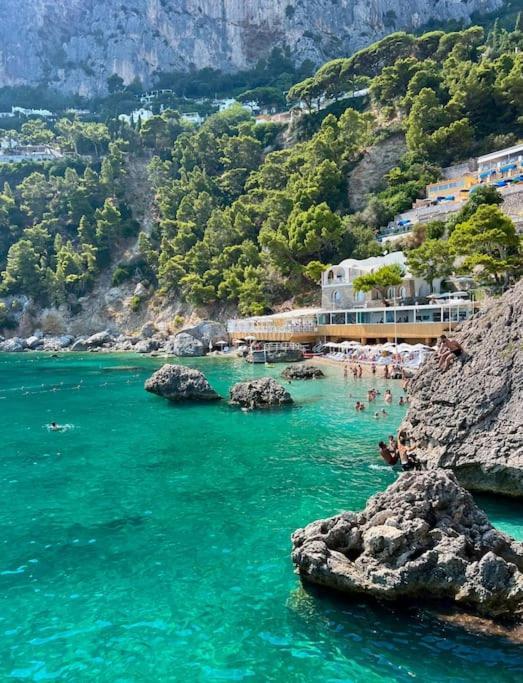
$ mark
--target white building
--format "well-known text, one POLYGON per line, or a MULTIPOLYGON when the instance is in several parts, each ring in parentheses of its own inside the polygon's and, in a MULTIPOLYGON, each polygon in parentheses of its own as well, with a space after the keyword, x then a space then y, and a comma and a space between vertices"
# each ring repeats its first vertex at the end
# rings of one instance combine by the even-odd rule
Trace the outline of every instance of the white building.
POLYGON ((190 112, 186 113, 182 113, 180 117, 182 121, 185 121, 194 125, 199 126, 203 123, 204 119, 198 112, 190 112))
MULTIPOLYGON (((368 307, 377 305, 382 296, 376 290, 368 293, 354 291, 352 282, 359 276, 374 272, 383 266, 396 264, 400 266, 404 274, 402 283, 397 286, 391 286, 387 293, 387 300, 397 304, 401 302, 411 301, 419 297, 425 297, 432 293, 429 283, 411 274, 408 269, 405 254, 400 251, 396 251, 380 257, 372 257, 364 260, 346 259, 338 265, 328 268, 322 275, 322 307, 329 310, 356 307, 368 307)), ((438 279, 435 283, 435 293, 439 292, 441 283, 438 279)))
POLYGON ((478 169, 478 176, 480 181, 488 179, 493 175, 493 179, 497 179, 496 176, 503 177, 503 175, 514 171, 523 172, 523 143, 478 157, 477 161, 478 169))
POLYGON ((31 116, 37 116, 45 118, 51 118, 55 116, 51 111, 44 109, 29 109, 16 106, 12 106, 12 115, 31 116))
POLYGON ((148 120, 152 118, 154 115, 152 111, 144 108, 139 108, 141 109, 134 110, 130 115, 122 114, 118 116, 118 120, 124 121, 130 125, 132 124, 136 125, 140 121, 143 123, 148 120))

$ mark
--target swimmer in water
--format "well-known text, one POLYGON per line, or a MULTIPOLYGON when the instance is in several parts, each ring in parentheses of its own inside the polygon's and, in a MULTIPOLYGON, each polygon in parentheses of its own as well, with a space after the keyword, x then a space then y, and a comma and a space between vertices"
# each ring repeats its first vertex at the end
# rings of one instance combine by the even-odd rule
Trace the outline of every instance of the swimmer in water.
POLYGON ((52 422, 49 427, 50 431, 63 431, 64 427, 63 426, 56 423, 57 422, 52 422))

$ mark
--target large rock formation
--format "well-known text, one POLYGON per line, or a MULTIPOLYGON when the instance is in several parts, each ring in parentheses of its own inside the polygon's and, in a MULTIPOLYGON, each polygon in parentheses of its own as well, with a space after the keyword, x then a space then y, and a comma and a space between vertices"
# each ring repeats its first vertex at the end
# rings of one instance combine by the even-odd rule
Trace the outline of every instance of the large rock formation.
POLYGON ((230 403, 247 409, 265 408, 283 405, 287 405, 293 403, 293 399, 287 390, 272 378, 266 377, 264 378, 236 383, 230 390, 230 403))
POLYGON ((185 400, 194 401, 204 401, 219 400, 221 397, 216 393, 202 373, 198 370, 178 365, 165 364, 148 379, 145 383, 145 390, 172 401, 181 401, 185 400))
POLYGON ((188 333, 183 332, 178 334, 177 334, 173 341, 168 343, 168 352, 180 357, 196 357, 205 355, 206 350, 202 342, 188 333))
POLYGON ((417 444, 417 456, 428 468, 439 467, 452 469, 464 486, 472 490, 492 492, 515 496, 523 496, 523 281, 500 299, 494 300, 472 319, 466 322, 455 336, 463 345, 464 355, 456 360, 446 372, 439 371, 436 359, 429 360, 410 384, 410 406, 403 426, 417 444))
POLYGON ((362 513, 345 512, 329 519, 316 521, 292 534, 293 560, 302 579, 347 593, 360 593, 386 600, 417 599, 443 599, 492 617, 506 616, 520 618, 523 608, 523 546, 493 527, 486 516, 475 504, 470 494, 459 485, 453 474, 441 469, 422 473, 405 473, 384 492, 372 497, 362 513))
POLYGON ((116 72, 128 83, 137 77, 149 85, 155 72, 210 67, 228 71, 253 65, 277 46, 289 46, 296 63, 309 58, 317 64, 335 56, 345 56, 385 35, 401 29, 416 29, 432 19, 468 21, 473 13, 492 11, 501 6, 503 0, 469 0, 465 2, 438 0, 297 0, 220 0, 127 0, 123 3, 112 0, 3 0, 0 4, 0 85, 37 84, 45 82, 85 94, 105 89, 107 78, 116 72))
POLYGON ((311 365, 293 365, 293 366, 286 367, 282 373, 282 377, 288 380, 306 380, 323 378, 325 376, 321 368, 311 365))

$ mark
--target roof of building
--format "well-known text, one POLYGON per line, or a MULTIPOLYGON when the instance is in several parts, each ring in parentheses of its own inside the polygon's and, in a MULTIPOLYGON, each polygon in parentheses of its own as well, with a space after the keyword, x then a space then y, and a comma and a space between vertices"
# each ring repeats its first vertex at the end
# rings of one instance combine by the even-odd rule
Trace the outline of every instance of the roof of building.
POLYGON ((406 277, 410 277, 411 275, 407 268, 406 257, 402 251, 395 251, 379 257, 372 257, 360 260, 354 259, 345 259, 338 265, 348 268, 353 268, 366 273, 372 272, 381 267, 387 265, 398 264, 403 268, 406 277))
POLYGON ((518 143, 517 145, 507 148, 502 149, 492 153, 478 157, 478 163, 480 164, 491 161, 500 157, 502 157, 510 154, 514 154, 519 152, 523 153, 523 143, 518 143))

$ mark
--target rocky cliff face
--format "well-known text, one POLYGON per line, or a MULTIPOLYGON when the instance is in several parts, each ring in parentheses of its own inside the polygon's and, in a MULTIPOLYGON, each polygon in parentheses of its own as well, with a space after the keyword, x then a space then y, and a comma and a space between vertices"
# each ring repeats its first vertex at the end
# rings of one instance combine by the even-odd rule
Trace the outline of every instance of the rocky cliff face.
POLYGON ((479 314, 465 324, 456 336, 463 346, 464 355, 456 360, 445 373, 440 371, 435 360, 428 361, 410 385, 410 407, 403 426, 417 443, 419 459, 429 468, 439 467, 452 469, 463 485, 472 490, 492 492, 515 496, 523 496, 523 281, 499 300, 495 300, 479 314))
POLYGON ((127 0, 3 0, 0 4, 0 85, 48 82, 83 94, 96 92, 111 74, 117 73, 128 83, 136 76, 149 84, 155 71, 199 68, 210 66, 224 70, 239 69, 254 63, 274 46, 289 45, 297 62, 308 58, 318 63, 334 56, 346 55, 396 30, 418 28, 431 19, 468 21, 472 13, 493 11, 503 4, 501 0, 127 0))

